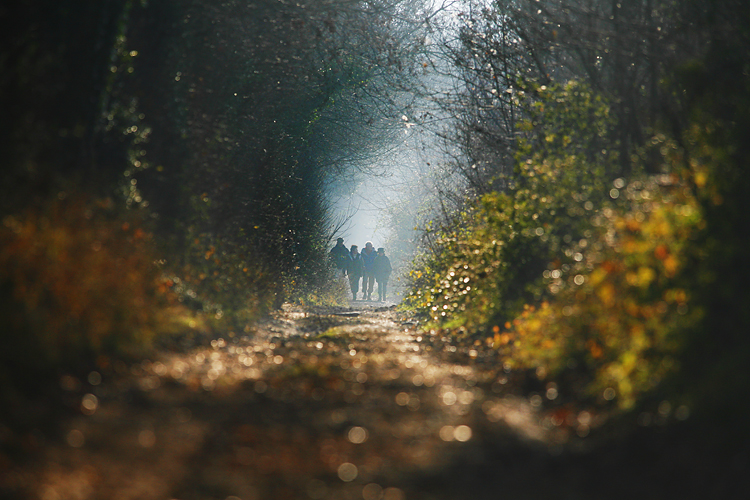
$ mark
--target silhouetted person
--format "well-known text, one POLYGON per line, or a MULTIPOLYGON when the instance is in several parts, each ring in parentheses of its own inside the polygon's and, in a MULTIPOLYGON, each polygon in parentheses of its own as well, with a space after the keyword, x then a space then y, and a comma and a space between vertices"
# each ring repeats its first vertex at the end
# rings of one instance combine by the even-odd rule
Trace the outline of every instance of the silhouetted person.
POLYGON ((385 251, 382 247, 377 249, 377 254, 373 263, 373 273, 378 285, 378 293, 380 301, 385 301, 387 297, 387 285, 392 268, 389 258, 385 255, 385 251))
POLYGON ((375 277, 373 273, 373 268, 376 252, 371 241, 367 241, 365 247, 361 253, 361 257, 364 265, 364 273, 362 285, 363 300, 371 300, 371 295, 374 287, 375 277))
POLYGON ((344 244, 344 239, 339 237, 336 244, 330 252, 331 257, 337 270, 337 276, 342 276, 346 275, 346 270, 348 266, 349 256, 349 252, 344 244))
POLYGON ((364 265, 360 254, 359 254, 357 245, 351 245, 349 255, 348 270, 348 274, 353 300, 356 300, 356 296, 359 290, 359 283, 364 274, 364 265))

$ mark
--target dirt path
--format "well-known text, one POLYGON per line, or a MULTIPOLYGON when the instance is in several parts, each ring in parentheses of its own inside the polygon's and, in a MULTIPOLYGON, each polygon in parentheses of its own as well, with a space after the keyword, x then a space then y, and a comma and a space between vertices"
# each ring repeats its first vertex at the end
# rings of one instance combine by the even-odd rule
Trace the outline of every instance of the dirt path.
POLYGON ((162 352, 159 358, 130 367, 121 366, 100 381, 97 373, 81 384, 70 380, 69 397, 80 403, 80 414, 66 421, 58 439, 44 441, 40 458, 29 465, 7 467, 0 477, 0 491, 10 498, 69 499, 243 499, 358 499, 373 500, 487 498, 596 498, 608 485, 590 481, 588 474, 601 468, 576 450, 586 448, 586 435, 598 422, 589 412, 540 411, 539 402, 556 394, 548 390, 524 395, 491 350, 480 345, 455 345, 446 337, 419 331, 415 322, 405 321, 391 308, 358 304, 349 308, 302 311, 289 306, 248 336, 231 336, 182 352, 162 352))

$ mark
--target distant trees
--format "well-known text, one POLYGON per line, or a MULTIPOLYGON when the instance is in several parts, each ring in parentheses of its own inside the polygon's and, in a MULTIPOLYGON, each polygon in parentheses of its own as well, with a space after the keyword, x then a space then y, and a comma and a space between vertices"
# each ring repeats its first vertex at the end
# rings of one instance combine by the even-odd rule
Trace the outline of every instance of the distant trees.
POLYGON ((99 358, 137 352, 164 331, 206 328, 218 321, 225 332, 237 330, 283 300, 304 295, 327 283, 326 244, 331 230, 330 194, 368 169, 390 147, 407 101, 404 91, 415 72, 428 6, 420 0, 351 0, 283 2, 269 0, 179 1, 100 0, 96 2, 31 0, 0 6, 0 148, 3 156, 0 171, 0 297, 6 365, 0 372, 0 385, 28 377, 24 370, 33 366, 42 379, 61 367, 86 369, 99 358))
MULTIPOLYGON (((467 2, 450 22, 457 29, 441 31, 440 51, 451 63, 443 70, 460 81, 453 90, 438 98, 445 113, 455 119, 456 129, 444 133, 450 147, 458 147, 466 156, 447 165, 462 181, 461 188, 478 195, 504 186, 501 179, 511 175, 519 132, 515 126, 528 112, 519 106, 517 95, 534 92, 533 87, 577 78, 610 101, 616 124, 609 132, 619 154, 620 164, 616 175, 628 175, 632 167, 630 156, 649 136, 648 128, 660 120, 675 120, 681 99, 661 85, 667 70, 678 62, 701 53, 704 36, 686 31, 684 27, 707 11, 699 4, 643 0, 628 2, 601 0, 570 1, 500 0, 489 5, 484 2, 467 2)), ((658 166, 647 163, 646 168, 653 172, 658 166)))
POLYGON ((417 70, 417 54, 424 49, 424 29, 431 7, 423 0, 351 0, 284 2, 257 0, 150 2, 107 0, 88 7, 76 2, 35 0, 0 10, 4 31, 1 86, 3 103, 2 142, 8 168, 3 169, 3 186, 18 185, 3 201, 3 211, 10 214, 33 197, 54 197, 64 183, 124 199, 127 206, 145 208, 156 218, 163 242, 171 242, 175 264, 186 255, 203 255, 215 246, 258 262, 276 277, 296 284, 325 274, 317 271, 330 229, 330 196, 333 189, 347 188, 359 173, 368 170, 392 144, 404 109, 409 103, 406 91, 417 70))
MULTIPOLYGON (((150 98, 146 117, 165 113, 170 121, 155 129, 153 143, 159 134, 176 139, 182 151, 180 161, 173 150, 163 148, 173 140, 166 140, 148 153, 148 163, 164 167, 134 172, 134 178, 156 213, 192 215, 178 218, 186 232, 211 234, 225 242, 251 246, 256 254, 284 273, 312 272, 329 231, 329 198, 332 186, 345 185, 359 172, 368 168, 393 138, 394 120, 401 106, 402 87, 413 72, 413 54, 420 49, 420 30, 426 8, 421 1, 369 2, 342 0, 330 3, 226 2, 220 5, 199 1, 176 4, 169 34, 162 42, 166 68, 163 86, 151 90, 159 99, 150 98), (178 196, 164 198, 160 193, 167 189, 178 196)), ((150 36, 145 24, 143 36, 150 36)))
POLYGON ((678 3, 647 0, 627 3, 602 0, 569 1, 501 0, 494 2, 466 2, 456 6, 452 16, 437 19, 440 27, 434 31, 433 70, 443 84, 438 93, 425 92, 436 104, 445 118, 434 132, 442 140, 446 158, 437 168, 438 187, 433 203, 433 222, 421 233, 425 252, 439 252, 434 242, 441 238, 440 230, 465 227, 465 218, 480 197, 496 193, 516 193, 530 182, 524 165, 544 157, 556 158, 563 153, 580 157, 577 166, 569 162, 567 169, 596 169, 595 177, 588 171, 563 173, 569 179, 589 179, 577 185, 577 195, 588 200, 595 185, 643 173, 661 173, 665 167, 660 155, 646 146, 656 128, 678 137, 685 126, 683 95, 665 85, 679 64, 702 55, 707 33, 689 28, 697 19, 705 18, 711 9, 699 3, 678 3), (569 94, 564 101, 550 102, 550 90, 571 81, 580 82, 580 93, 569 94), (581 116, 585 109, 594 109, 596 100, 604 101, 607 115, 581 116), (591 102, 583 104, 578 97, 587 95, 591 102))

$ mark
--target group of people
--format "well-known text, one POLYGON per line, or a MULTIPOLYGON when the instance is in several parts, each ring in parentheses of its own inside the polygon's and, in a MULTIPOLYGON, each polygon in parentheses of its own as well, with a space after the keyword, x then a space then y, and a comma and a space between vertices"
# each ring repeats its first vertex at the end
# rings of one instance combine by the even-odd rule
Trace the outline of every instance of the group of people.
POLYGON ((384 302, 387 298, 387 286, 392 267, 389 258, 385 255, 385 251, 382 247, 375 250, 371 241, 367 241, 364 247, 360 253, 356 244, 347 249, 342 238, 338 238, 336 244, 330 252, 336 267, 340 275, 348 277, 353 299, 357 300, 361 280, 362 300, 371 301, 375 282, 377 282, 378 300, 384 302))

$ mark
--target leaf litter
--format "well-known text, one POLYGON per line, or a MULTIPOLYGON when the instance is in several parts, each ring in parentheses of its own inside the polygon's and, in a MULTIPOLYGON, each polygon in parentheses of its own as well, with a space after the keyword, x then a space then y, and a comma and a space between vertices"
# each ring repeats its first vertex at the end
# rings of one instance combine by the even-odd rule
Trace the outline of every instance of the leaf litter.
POLYGON ((343 498, 362 499, 436 499, 461 497, 469 487, 475 498, 492 498, 499 484, 529 494, 540 489, 528 483, 539 473, 535 467, 555 458, 572 438, 582 443, 567 417, 554 417, 530 400, 490 347, 418 329, 418 323, 388 307, 328 308, 299 308, 287 306, 248 335, 214 339, 209 344, 182 350, 163 350, 153 359, 101 375, 95 386, 80 384, 73 393, 84 404, 76 416, 61 420, 59 440, 45 442, 35 459, 9 467, 0 476, 0 490, 27 498, 210 499, 343 498))

